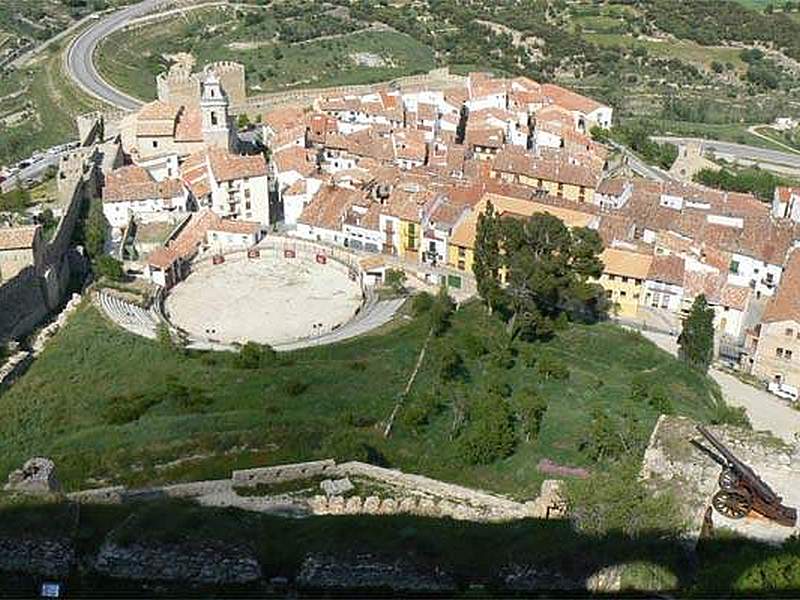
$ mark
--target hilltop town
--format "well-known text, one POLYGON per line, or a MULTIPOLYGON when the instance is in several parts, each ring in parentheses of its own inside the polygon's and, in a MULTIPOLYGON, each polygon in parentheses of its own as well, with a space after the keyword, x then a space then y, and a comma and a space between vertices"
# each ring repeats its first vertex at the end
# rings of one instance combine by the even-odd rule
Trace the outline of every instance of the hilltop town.
MULTIPOLYGON (((359 68, 385 69, 395 79, 328 86, 330 73, 265 92, 260 83, 283 79, 281 46, 274 45, 269 76, 252 72, 253 58, 200 63, 184 50, 149 59, 124 89, 110 80, 109 43, 132 38, 208 7, 147 0, 94 16, 84 6, 71 12, 62 68, 91 101, 74 121, 77 139, 35 154, 0 173, 0 479, 0 587, 26 594, 109 592, 228 594, 480 594, 756 593, 799 589, 797 547, 800 468, 800 188, 792 185, 797 157, 760 148, 741 153, 694 138, 657 138, 621 117, 619 97, 554 64, 531 71, 526 63, 564 52, 549 33, 540 41, 513 37, 511 4, 496 8, 498 22, 474 21, 511 45, 473 68, 454 68, 453 55, 427 20, 445 9, 437 3, 421 5, 411 34, 400 26, 408 5, 325 4, 331 25, 313 27, 332 46, 341 34, 421 39, 444 54, 423 69, 402 67, 370 45, 346 56, 359 68), (763 178, 742 185, 742 172, 763 178), (130 95, 147 79, 148 94, 130 95)), ((231 42, 243 53, 280 41, 300 61, 308 40, 298 24, 314 12, 313 2, 220 7, 214 18, 241 19, 245 31, 281 24, 272 42, 231 42)), ((578 40, 581 7, 545 2, 535 9, 578 40)), ((604 4, 592 20, 663 14, 668 4, 619 9, 604 4)), ((715 76, 739 91, 752 76, 721 64, 715 76)), ((641 22, 642 44, 661 44, 664 24, 641 22)), ((6 54, 10 62, 49 51, 32 40, 6 54)), ((784 72, 768 49, 755 58, 746 47, 743 61, 784 72)), ((563 63, 588 67, 604 59, 587 57, 563 63)), ((457 6, 453 23, 471 14, 457 6)))

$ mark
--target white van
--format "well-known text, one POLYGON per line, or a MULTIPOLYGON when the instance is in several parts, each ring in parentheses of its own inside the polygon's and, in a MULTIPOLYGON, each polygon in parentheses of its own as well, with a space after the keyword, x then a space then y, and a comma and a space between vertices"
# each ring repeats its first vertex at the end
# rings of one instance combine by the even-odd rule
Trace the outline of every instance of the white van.
POLYGON ((767 390, 774 395, 792 402, 796 402, 799 396, 797 387, 787 384, 773 381, 775 382, 768 383, 767 390))

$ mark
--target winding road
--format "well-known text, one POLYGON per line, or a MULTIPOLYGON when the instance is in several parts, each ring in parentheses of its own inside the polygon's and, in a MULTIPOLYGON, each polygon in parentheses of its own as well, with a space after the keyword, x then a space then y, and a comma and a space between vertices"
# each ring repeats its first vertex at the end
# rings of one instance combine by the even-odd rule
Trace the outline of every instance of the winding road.
POLYGON ((741 144, 698 138, 663 136, 652 136, 653 140, 660 143, 668 142, 674 144, 693 142, 699 143, 701 147, 701 153, 709 152, 719 158, 723 158, 730 161, 736 160, 757 163, 765 163, 773 165, 777 165, 800 170, 800 154, 785 152, 741 144))
POLYGON ((139 3, 114 12, 99 19, 74 39, 67 50, 66 65, 69 75, 87 93, 117 108, 125 110, 135 110, 142 106, 142 102, 114 88, 101 77, 94 64, 94 54, 100 42, 110 34, 124 27, 132 20, 166 7, 170 4, 170 0, 144 0, 139 3))

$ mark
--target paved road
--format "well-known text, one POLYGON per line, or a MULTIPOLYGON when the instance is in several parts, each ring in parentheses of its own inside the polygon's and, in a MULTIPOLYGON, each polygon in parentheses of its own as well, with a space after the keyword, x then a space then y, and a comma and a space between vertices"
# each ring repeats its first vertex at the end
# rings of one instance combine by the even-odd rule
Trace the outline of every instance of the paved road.
MULTIPOLYGON (((794 409, 781 400, 763 390, 744 383, 732 375, 711 367, 709 374, 719 384, 726 402, 733 406, 744 407, 755 430, 769 430, 777 436, 790 443, 800 443, 800 411, 794 409)), ((643 335, 668 352, 677 354, 677 338, 664 334, 642 331, 643 335)))
POLYGON ((668 136, 658 136, 650 138, 660 143, 667 142, 675 144, 697 142, 701 144, 701 152, 710 152, 716 156, 728 160, 736 160, 760 163, 766 163, 785 166, 800 170, 800 154, 795 154, 740 144, 696 138, 688 138, 668 136))
POLYGON ((133 19, 140 17, 168 4, 168 0, 146 0, 113 13, 98 20, 75 39, 68 49, 66 65, 70 75, 82 89, 91 95, 118 108, 126 110, 134 110, 143 105, 141 101, 119 91, 104 81, 97 71, 93 62, 93 55, 101 40, 113 32, 122 28, 133 19))
POLYGON ((41 158, 34 162, 29 166, 23 169, 3 182, 0 188, 1 192, 8 192, 18 186, 25 187, 25 183, 28 179, 37 180, 41 179, 47 169, 52 166, 57 167, 59 163, 60 153, 56 154, 46 154, 41 158))
POLYGON ((657 181, 668 181, 672 179, 668 173, 657 167, 647 164, 626 147, 610 139, 609 143, 622 153, 625 158, 626 164, 636 173, 641 176, 657 181))

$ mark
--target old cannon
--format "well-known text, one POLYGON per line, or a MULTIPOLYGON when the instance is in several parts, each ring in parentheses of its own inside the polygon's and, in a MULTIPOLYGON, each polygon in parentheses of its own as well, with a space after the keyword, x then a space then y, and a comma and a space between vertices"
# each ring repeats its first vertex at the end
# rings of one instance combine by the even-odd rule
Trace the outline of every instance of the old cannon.
POLYGON ((771 520, 788 527, 794 527, 797 521, 797 509, 782 505, 782 500, 749 466, 739 460, 714 436, 699 424, 696 429, 720 454, 715 453, 693 439, 694 445, 723 467, 718 481, 720 489, 713 496, 712 505, 717 512, 726 517, 733 519, 742 519, 752 510, 771 520))

